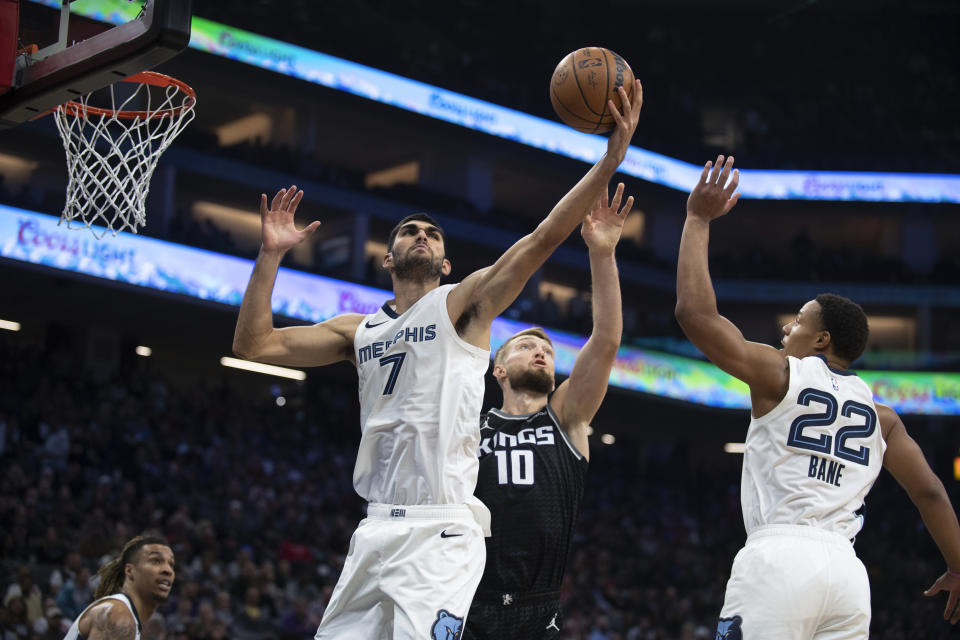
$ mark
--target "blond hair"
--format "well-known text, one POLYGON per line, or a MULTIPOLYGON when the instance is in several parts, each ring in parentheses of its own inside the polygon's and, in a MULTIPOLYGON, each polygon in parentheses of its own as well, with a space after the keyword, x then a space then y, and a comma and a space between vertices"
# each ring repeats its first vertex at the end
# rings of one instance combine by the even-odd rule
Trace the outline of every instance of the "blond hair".
POLYGON ((495 353, 493 361, 495 365, 501 364, 506 357, 506 349, 509 344, 520 337, 531 335, 543 339, 553 348, 553 343, 542 328, 538 327, 534 327, 518 332, 506 340, 498 349, 495 353))

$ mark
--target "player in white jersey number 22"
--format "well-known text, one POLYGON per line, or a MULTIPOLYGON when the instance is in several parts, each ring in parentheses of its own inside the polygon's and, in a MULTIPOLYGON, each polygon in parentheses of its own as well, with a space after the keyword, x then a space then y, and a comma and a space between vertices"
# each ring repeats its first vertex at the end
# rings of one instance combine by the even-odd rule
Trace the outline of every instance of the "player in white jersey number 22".
POLYGON ((864 350, 868 335, 867 317, 859 306, 844 297, 824 293, 803 305, 795 320, 783 327, 782 349, 747 341, 734 325, 718 313, 707 262, 710 221, 725 215, 736 203, 739 172, 733 169, 733 158, 719 157, 715 165, 708 162, 689 197, 678 262, 676 318, 689 339, 717 366, 750 386, 752 411, 743 460, 741 499, 748 540, 734 560, 716 637, 731 640, 832 640, 868 638, 871 611, 869 585, 865 569, 853 550, 853 539, 861 527, 864 499, 884 465, 907 491, 943 556, 948 568, 925 594, 949 592, 944 618, 955 624, 960 618, 960 526, 943 486, 892 408, 874 402, 870 388, 848 368, 864 350))
POLYGON ((273 328, 270 302, 274 280, 283 255, 317 229, 318 221, 298 231, 292 219, 303 194, 294 187, 279 191, 268 208, 266 195, 261 196, 262 246, 242 303, 235 334, 234 351, 241 357, 280 365, 315 366, 346 360, 355 363, 359 376, 362 434, 354 476, 355 490, 369 502, 367 516, 354 532, 346 562, 316 635, 317 639, 424 638, 443 640, 459 637, 484 566, 484 536, 489 530, 489 512, 473 495, 477 477, 480 415, 492 320, 512 303, 530 277, 588 213, 623 160, 638 121, 643 91, 637 82, 632 104, 620 88, 623 113, 614 111, 617 124, 604 155, 560 201, 533 232, 519 240, 492 265, 471 274, 459 284, 440 286, 441 277, 451 272, 442 229, 425 213, 406 217, 391 232, 382 266, 392 275, 394 298, 373 315, 344 314, 309 327, 273 328))

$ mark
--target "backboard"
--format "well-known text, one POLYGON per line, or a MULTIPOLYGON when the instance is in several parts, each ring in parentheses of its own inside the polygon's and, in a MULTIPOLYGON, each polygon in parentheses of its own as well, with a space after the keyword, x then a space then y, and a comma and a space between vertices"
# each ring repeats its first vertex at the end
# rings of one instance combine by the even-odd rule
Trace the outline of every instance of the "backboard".
POLYGON ((104 30, 91 35, 89 23, 85 29, 70 24, 70 9, 75 0, 64 0, 62 6, 58 0, 0 0, 0 129, 11 127, 43 114, 54 107, 162 63, 183 50, 189 43, 193 0, 76 0, 75 5, 98 5, 98 12, 121 24, 102 25, 104 30), (57 42, 33 52, 23 38, 20 17, 28 4, 47 7, 46 11, 60 11, 57 42), (133 18, 122 22, 122 16, 132 12, 133 18), (110 11, 110 4, 118 6, 116 11, 110 11))

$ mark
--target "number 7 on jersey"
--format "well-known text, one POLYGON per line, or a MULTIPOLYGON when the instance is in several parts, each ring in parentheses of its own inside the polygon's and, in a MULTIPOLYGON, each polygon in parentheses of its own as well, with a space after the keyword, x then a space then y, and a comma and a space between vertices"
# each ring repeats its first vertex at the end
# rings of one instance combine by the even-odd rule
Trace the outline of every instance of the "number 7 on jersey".
POLYGON ((392 355, 383 357, 378 360, 381 367, 391 364, 392 368, 390 372, 384 388, 383 395, 388 395, 392 394, 406 354, 405 352, 401 352, 392 355))

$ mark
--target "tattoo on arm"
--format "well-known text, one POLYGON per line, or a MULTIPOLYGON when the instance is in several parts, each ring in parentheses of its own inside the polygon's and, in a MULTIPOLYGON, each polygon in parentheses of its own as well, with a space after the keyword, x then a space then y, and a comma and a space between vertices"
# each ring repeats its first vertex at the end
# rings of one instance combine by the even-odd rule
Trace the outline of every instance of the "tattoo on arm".
POLYGON ((112 608, 106 608, 98 614, 93 624, 88 640, 133 640, 136 636, 136 625, 129 615, 117 615, 111 616, 112 608))

